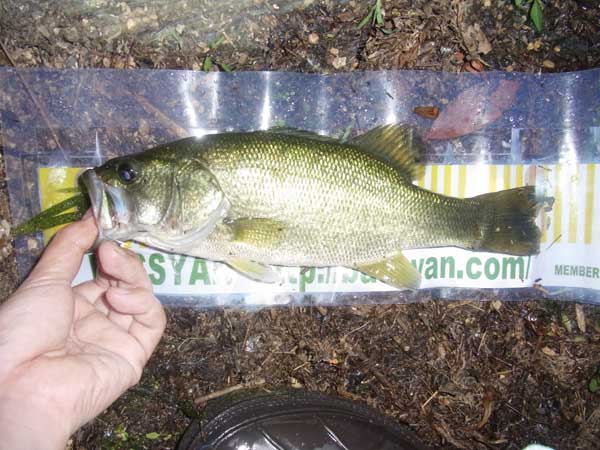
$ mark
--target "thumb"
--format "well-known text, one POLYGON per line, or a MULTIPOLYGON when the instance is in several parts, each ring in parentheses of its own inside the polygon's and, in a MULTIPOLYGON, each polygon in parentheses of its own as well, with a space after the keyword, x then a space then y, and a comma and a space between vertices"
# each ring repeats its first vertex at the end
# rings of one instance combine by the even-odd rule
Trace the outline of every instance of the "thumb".
POLYGON ((42 283, 49 281, 54 283, 63 281, 70 284, 78 271, 86 251, 90 249, 94 242, 98 233, 94 218, 91 216, 86 216, 82 220, 75 222, 60 230, 54 237, 46 248, 39 261, 24 283, 23 288, 33 282, 42 283))
POLYGON ((93 218, 87 218, 66 227, 58 233, 45 250, 39 262, 19 289, 0 306, 0 380, 17 366, 46 352, 60 348, 68 335, 73 318, 74 303, 71 288, 71 283, 78 270, 85 252, 93 243, 97 232, 93 218))

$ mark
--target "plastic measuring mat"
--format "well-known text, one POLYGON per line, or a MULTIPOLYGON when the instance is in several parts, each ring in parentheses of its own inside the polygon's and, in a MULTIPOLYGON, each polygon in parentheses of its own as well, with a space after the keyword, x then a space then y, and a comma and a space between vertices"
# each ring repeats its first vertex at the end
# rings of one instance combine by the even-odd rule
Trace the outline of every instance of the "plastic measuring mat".
MULTIPOLYGON (((424 175, 415 182, 423 187, 452 196, 465 197, 530 184, 554 199, 553 208, 541 214, 542 241, 539 255, 522 257, 445 248, 406 250, 405 254, 422 275, 422 287, 417 292, 398 291, 367 276, 345 268, 281 268, 281 283, 263 284, 246 279, 224 265, 187 256, 168 254, 130 243, 143 260, 158 296, 167 303, 191 305, 257 305, 310 303, 335 304, 401 302, 438 298, 516 299, 547 298, 600 302, 600 145, 600 70, 573 73, 536 75, 508 73, 459 74, 419 71, 361 72, 327 75, 268 72, 208 73, 184 71, 50 70, 24 70, 0 68, 1 129, 13 221, 18 224, 67 195, 60 190, 73 185, 81 168, 95 166, 111 157, 136 152, 186 136, 229 131, 265 129, 275 126, 293 127, 338 137, 354 136, 381 124, 401 122, 416 126, 425 139, 424 175), (434 106, 441 110, 435 121, 414 113, 415 106, 434 106)), ((17 239, 17 257, 21 275, 29 271, 44 244, 43 234, 17 239)), ((93 277, 93 255, 85 259, 76 282, 93 277)))

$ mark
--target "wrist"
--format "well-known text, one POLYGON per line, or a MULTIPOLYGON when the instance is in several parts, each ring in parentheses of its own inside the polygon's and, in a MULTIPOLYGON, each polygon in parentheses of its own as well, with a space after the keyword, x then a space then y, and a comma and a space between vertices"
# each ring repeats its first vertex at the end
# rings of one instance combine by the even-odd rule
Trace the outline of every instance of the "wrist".
POLYGON ((15 398, 11 395, 3 394, 0 388, 0 450, 28 450, 32 449, 41 450, 64 450, 71 433, 64 416, 33 399, 23 398, 15 398))

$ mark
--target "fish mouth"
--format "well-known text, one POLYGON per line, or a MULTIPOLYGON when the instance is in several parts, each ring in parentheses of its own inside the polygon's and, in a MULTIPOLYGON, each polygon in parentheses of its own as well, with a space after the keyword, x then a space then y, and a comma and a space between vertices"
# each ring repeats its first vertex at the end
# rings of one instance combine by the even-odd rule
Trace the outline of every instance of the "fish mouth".
POLYGON ((113 239, 115 240, 127 238, 131 233, 131 223, 130 225, 131 214, 126 195, 122 189, 106 184, 102 180, 96 173, 94 169, 89 169, 81 174, 80 179, 89 196, 93 212, 99 231, 98 241, 105 239, 113 239))

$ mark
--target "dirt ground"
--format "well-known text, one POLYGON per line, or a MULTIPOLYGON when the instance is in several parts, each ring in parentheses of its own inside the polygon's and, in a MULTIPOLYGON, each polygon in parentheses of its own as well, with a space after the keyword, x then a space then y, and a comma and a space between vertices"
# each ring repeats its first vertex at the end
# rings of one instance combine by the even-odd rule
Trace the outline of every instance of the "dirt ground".
MULTIPOLYGON (((600 391, 592 392, 590 382, 600 376, 600 308, 556 301, 480 302, 467 300, 458 302, 431 302, 393 306, 272 308, 254 311, 169 309, 167 330, 140 383, 92 423, 80 430, 69 443, 72 449, 172 449, 186 426, 206 408, 193 399, 243 382, 269 390, 280 387, 305 388, 358 399, 410 426, 431 448, 516 450, 531 442, 541 442, 559 449, 597 449, 600 436, 600 391)), ((526 12, 507 0, 383 0, 384 24, 357 27, 374 2, 290 0, 269 3, 258 0, 212 2, 158 1, 45 2, 2 0, 0 4, 0 39, 8 53, 0 52, 0 64, 22 67, 85 68, 185 68, 199 70, 278 70, 324 72, 383 69, 426 69, 458 72, 496 70, 535 72, 569 71, 600 67, 600 6, 596 0, 545 0, 543 32, 535 32, 526 12)), ((0 300, 10 294, 17 282, 13 257, 0 260, 0 300)), ((0 217, 10 221, 4 169, 0 159, 0 217)))

